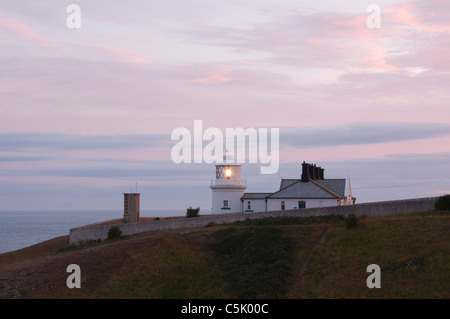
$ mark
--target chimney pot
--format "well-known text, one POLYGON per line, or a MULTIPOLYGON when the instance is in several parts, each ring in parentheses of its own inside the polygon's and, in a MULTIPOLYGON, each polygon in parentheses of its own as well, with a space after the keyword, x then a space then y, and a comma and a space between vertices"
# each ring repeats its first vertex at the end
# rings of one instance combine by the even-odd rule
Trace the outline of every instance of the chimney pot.
POLYGON ((314 166, 312 164, 308 164, 308 172, 309 178, 312 178, 310 179, 315 180, 314 173, 314 166))
POLYGON ((307 164, 304 160, 302 164, 302 169, 301 182, 308 182, 309 180, 309 164, 307 164))

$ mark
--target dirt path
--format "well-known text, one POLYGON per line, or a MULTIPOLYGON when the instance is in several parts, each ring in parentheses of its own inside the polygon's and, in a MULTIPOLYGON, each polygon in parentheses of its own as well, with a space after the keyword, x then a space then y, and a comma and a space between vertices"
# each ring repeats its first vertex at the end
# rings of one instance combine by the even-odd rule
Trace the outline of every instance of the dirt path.
POLYGON ((323 244, 325 240, 325 238, 328 233, 330 229, 330 225, 326 224, 326 228, 323 232, 319 240, 318 241, 311 249, 297 276, 296 281, 294 285, 294 293, 298 298, 299 296, 298 292, 300 287, 303 276, 308 266, 308 264, 312 255, 312 254, 318 246, 323 244))

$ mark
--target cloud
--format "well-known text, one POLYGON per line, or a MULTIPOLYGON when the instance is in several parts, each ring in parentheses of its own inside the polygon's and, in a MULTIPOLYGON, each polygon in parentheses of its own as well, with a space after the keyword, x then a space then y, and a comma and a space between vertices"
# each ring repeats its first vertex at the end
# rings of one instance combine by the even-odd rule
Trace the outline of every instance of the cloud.
POLYGON ((209 84, 213 84, 224 83, 232 81, 232 78, 227 74, 231 71, 229 70, 218 70, 218 71, 203 78, 200 78, 192 80, 189 82, 196 83, 209 84))
POLYGON ((281 10, 280 13, 269 20, 254 22, 251 27, 241 27, 233 25, 195 25, 173 30, 173 33, 186 38, 196 43, 229 48, 239 53, 257 52, 266 54, 261 60, 275 64, 289 64, 296 67, 314 67, 338 69, 343 68, 367 68, 393 70, 395 66, 388 64, 386 60, 389 42, 387 40, 397 37, 395 32, 384 30, 374 32, 366 26, 366 19, 368 15, 363 9, 359 12, 350 12, 319 10, 291 10, 281 10))
POLYGON ((1 15, 0 18, 0 27, 17 36, 34 43, 38 45, 48 45, 50 41, 45 37, 41 35, 37 32, 19 20, 9 16, 1 15))
POLYGON ((70 150, 125 150, 141 148, 149 148, 170 145, 170 136, 154 134, 155 135, 123 135, 109 136, 105 135, 93 136, 85 136, 69 134, 54 134, 32 133, 0 133, 0 151, 13 151, 29 149, 57 150, 61 151, 70 150))
POLYGON ((42 176, 65 177, 80 177, 99 178, 114 179, 121 178, 130 179, 134 178, 163 181, 169 178, 173 179, 176 174, 178 181, 171 180, 172 183, 176 183, 190 180, 195 181, 204 176, 206 184, 212 175, 208 176, 205 173, 205 169, 200 169, 196 166, 192 165, 189 169, 183 168, 175 168, 168 165, 160 164, 159 167, 148 168, 148 166, 155 163, 147 162, 147 165, 143 164, 138 168, 122 167, 115 166, 105 161, 102 167, 94 167, 72 166, 69 168, 50 168, 44 169, 40 168, 24 169, 17 170, 11 169, 0 175, 5 176, 42 176), (194 175, 195 179, 193 180, 194 175))
POLYGON ((0 153, 0 162, 25 162, 44 161, 45 161, 51 158, 49 157, 44 156, 26 155, 5 155, 0 153))
POLYGON ((351 123, 332 126, 319 126, 303 128, 291 128, 280 130, 280 142, 282 146, 287 146, 299 148, 328 147, 347 145, 356 145, 382 143, 440 137, 450 135, 450 125, 441 123, 416 123, 394 122, 366 122, 364 123, 351 123))
MULTIPOLYGON (((403 184, 399 179, 411 182, 427 160, 411 151, 425 152, 448 151, 449 129, 449 110, 450 64, 449 59, 450 3, 436 0, 407 2, 385 1, 381 2, 382 24, 380 30, 366 27, 367 4, 287 1, 277 4, 254 0, 221 2, 202 0, 192 2, 174 1, 167 2, 131 0, 127 3, 81 0, 82 29, 69 31, 65 23, 67 5, 55 1, 33 2, 26 6, 13 1, 0 0, 2 11, 0 22, 0 93, 1 98, 0 137, 1 183, 20 183, 16 193, 28 199, 33 196, 32 182, 37 195, 46 182, 56 190, 67 185, 81 185, 90 195, 94 186, 100 191, 137 179, 155 185, 172 186, 170 198, 203 196, 209 204, 210 188, 190 188, 191 184, 209 181, 215 169, 171 165, 169 148, 174 144, 169 133, 176 127, 191 127, 194 119, 203 119, 205 127, 279 127, 281 147, 287 156, 280 160, 289 163, 279 168, 287 177, 299 176, 298 167, 289 172, 291 160, 308 156, 330 160, 325 166, 330 176, 345 177, 348 163, 331 160, 344 157, 349 159, 357 188, 403 184), (364 159, 368 151, 375 159, 364 159), (397 158, 387 156, 398 151, 397 158)), ((387 190, 377 196, 367 190, 367 198, 408 197, 407 190, 419 190, 407 187, 389 195, 387 190)), ((251 187, 263 185, 258 167, 245 166, 245 171, 254 181, 251 187)), ((447 174, 444 157, 440 162, 431 155, 431 162, 447 174)), ((277 182, 262 187, 261 191, 272 191, 277 182)), ((49 201, 44 193, 40 202, 49 201)), ((162 207, 167 203, 154 198, 162 207)), ((25 201, 6 201, 12 205, 25 201)))
POLYGON ((444 1, 434 0, 402 3, 381 3, 381 15, 382 25, 380 29, 371 29, 366 26, 366 20, 370 14, 365 11, 367 5, 356 6, 352 9, 341 10, 342 6, 323 5, 318 11, 297 6, 287 6, 282 10, 272 10, 269 18, 252 21, 251 25, 223 24, 214 23, 185 25, 170 29, 173 33, 192 42, 205 45, 222 47, 242 54, 254 52, 266 54, 260 60, 277 65, 289 65, 293 67, 312 67, 336 69, 357 70, 398 71, 407 63, 413 67, 430 65, 436 67, 442 63, 447 67, 449 62, 445 58, 449 48, 447 39, 450 31, 449 4, 444 1), (437 55, 437 61, 433 58, 437 55))

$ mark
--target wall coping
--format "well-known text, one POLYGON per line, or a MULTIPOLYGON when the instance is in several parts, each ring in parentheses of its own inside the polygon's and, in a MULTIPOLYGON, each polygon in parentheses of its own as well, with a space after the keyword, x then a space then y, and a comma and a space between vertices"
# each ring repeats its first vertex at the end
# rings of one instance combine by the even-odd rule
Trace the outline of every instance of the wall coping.
POLYGON ((341 215, 355 214, 356 215, 389 215, 425 211, 434 209, 434 201, 439 197, 428 197, 424 198, 420 198, 397 200, 374 202, 360 203, 352 205, 342 206, 335 206, 282 210, 262 212, 244 212, 216 214, 203 215, 193 218, 183 217, 141 222, 101 225, 98 226, 92 225, 83 226, 70 229, 70 243, 75 244, 81 241, 101 239, 106 239, 108 230, 113 226, 118 226, 124 235, 130 235, 143 232, 159 230, 174 229, 197 227, 202 227, 212 223, 224 224, 249 219, 254 219, 270 217, 304 217, 334 214, 341 215), (405 204, 411 206, 406 208, 405 204))

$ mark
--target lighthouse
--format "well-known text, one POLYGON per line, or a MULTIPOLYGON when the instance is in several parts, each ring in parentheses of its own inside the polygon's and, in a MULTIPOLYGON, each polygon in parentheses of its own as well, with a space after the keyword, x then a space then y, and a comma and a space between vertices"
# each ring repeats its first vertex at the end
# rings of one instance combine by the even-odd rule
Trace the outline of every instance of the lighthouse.
POLYGON ((212 199, 212 213, 242 212, 242 207, 241 198, 244 194, 246 187, 246 182, 241 177, 241 164, 228 164, 223 164, 215 165, 216 171, 215 175, 216 179, 211 181, 212 199))

